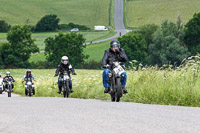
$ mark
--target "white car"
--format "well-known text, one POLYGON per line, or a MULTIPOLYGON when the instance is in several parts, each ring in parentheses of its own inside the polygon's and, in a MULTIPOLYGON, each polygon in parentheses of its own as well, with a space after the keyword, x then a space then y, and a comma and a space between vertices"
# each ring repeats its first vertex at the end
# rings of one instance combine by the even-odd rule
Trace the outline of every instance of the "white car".
POLYGON ((78 28, 74 28, 69 31, 74 32, 76 32, 80 30, 78 28))

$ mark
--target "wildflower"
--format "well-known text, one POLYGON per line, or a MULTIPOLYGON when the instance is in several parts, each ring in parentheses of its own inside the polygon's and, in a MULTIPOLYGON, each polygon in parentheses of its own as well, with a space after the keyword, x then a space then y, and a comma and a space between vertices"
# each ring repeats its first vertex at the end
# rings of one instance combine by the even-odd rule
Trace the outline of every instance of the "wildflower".
POLYGON ((193 68, 192 71, 195 71, 197 69, 193 68))
POLYGON ((147 68, 142 68, 142 71, 145 71, 146 69, 147 68))
POLYGON ((136 60, 132 60, 133 63, 137 63, 137 61, 136 60))
POLYGON ((143 66, 141 63, 138 65, 142 67, 143 66))

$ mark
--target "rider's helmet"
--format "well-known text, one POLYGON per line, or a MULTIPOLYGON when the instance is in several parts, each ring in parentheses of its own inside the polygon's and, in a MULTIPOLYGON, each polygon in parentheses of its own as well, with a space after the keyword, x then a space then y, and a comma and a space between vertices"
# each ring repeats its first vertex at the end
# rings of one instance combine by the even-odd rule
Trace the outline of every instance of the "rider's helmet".
POLYGON ((9 76, 10 76, 10 72, 7 72, 6 75, 9 76))
POLYGON ((29 68, 26 72, 27 74, 30 73, 31 75, 31 70, 29 68))
POLYGON ((120 48, 118 47, 120 47, 120 42, 118 40, 114 40, 110 42, 110 46, 111 48, 116 47, 120 48))
POLYGON ((62 64, 67 65, 69 61, 69 60, 67 56, 63 56, 61 59, 62 64))

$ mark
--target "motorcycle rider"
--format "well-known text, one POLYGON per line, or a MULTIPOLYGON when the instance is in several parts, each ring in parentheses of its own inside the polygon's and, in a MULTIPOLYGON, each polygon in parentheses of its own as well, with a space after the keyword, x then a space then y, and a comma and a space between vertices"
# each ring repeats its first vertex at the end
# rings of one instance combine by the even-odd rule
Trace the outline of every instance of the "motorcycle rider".
MULTIPOLYGON (((36 81, 35 77, 31 74, 31 70, 29 69, 26 71, 26 73, 23 78, 23 76, 22 83, 25 81, 26 81, 25 85, 27 85, 27 82, 30 81, 32 83, 32 85, 34 85, 34 83, 32 82, 32 78, 34 81, 36 81)), ((35 88, 33 87, 33 93, 35 95, 35 88)), ((26 86, 25 87, 26 87, 26 86)), ((26 88, 25 89, 26 89, 26 88)))
MULTIPOLYGON (((10 72, 7 72, 5 77, 3 78, 3 82, 6 82, 5 87, 5 89, 8 89, 7 81, 10 81, 15 82, 14 78, 10 75, 10 72)), ((12 85, 12 89, 14 88, 14 84, 12 83, 11 87, 12 85)), ((14 90, 12 90, 12 91, 13 91, 14 90)))
POLYGON ((64 71, 68 71, 67 72, 70 78, 69 81, 69 86, 71 94, 73 92, 74 92, 72 88, 72 81, 70 76, 70 72, 73 74, 71 75, 76 75, 76 74, 73 68, 72 67, 72 66, 69 62, 69 60, 67 56, 63 56, 61 59, 61 63, 59 64, 55 73, 55 76, 54 77, 59 75, 58 81, 58 85, 59 91, 58 90, 59 95, 61 93, 62 85, 62 80, 64 73, 64 71))
MULTIPOLYGON (((120 49, 120 44, 118 40, 114 40, 110 42, 110 48, 106 50, 105 51, 102 61, 103 66, 104 70, 103 75, 103 84, 105 88, 104 93, 108 93, 110 89, 109 76, 109 72, 110 74, 111 70, 107 68, 107 65, 111 65, 111 62, 117 61, 120 62, 126 62, 128 59, 125 53, 125 50, 121 48, 120 49)), ((124 93, 128 93, 126 89, 125 88, 127 76, 125 71, 124 73, 123 71, 122 76, 123 74, 121 82, 122 86, 122 89, 124 93)))

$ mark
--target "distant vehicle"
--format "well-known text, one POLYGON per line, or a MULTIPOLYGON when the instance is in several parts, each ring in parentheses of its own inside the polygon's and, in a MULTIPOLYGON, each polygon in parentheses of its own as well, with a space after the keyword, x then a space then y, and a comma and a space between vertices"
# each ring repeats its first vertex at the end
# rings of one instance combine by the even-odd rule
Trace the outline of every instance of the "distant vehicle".
POLYGON ((94 26, 94 30, 104 30, 105 31, 109 29, 104 26, 94 26))
POLYGON ((80 30, 78 28, 74 28, 69 31, 74 32, 76 32, 80 30))

